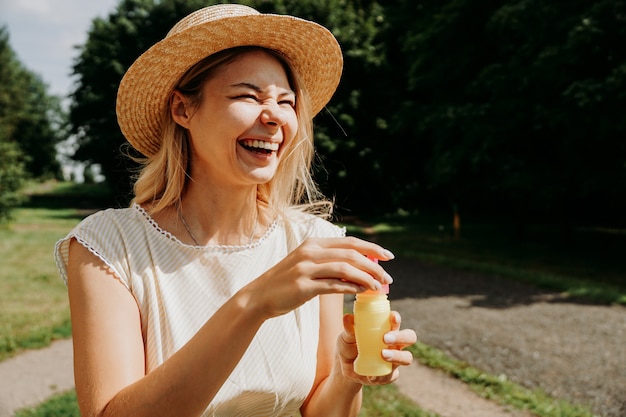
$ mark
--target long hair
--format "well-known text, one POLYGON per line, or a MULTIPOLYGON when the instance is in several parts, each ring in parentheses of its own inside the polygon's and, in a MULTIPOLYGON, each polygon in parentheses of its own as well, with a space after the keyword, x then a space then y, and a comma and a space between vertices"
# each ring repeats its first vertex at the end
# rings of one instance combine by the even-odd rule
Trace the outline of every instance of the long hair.
MULTIPOLYGON (((220 66, 233 62, 241 54, 254 50, 261 50, 275 57, 284 67, 291 87, 296 93, 296 115, 298 122, 298 129, 294 139, 288 143, 275 174, 271 180, 257 187, 257 203, 268 208, 275 214, 285 216, 293 211, 313 213, 322 217, 329 217, 332 211, 332 202, 324 198, 311 174, 312 165, 315 152, 313 141, 313 126, 309 98, 298 75, 290 67, 286 58, 276 51, 253 46, 231 48, 209 56, 196 64, 181 77, 176 88, 189 99, 193 107, 197 108, 202 100, 202 88, 204 84, 220 66)), ((173 205, 179 204, 190 178, 191 149, 187 130, 179 125, 172 118, 170 104, 164 115, 160 150, 155 155, 139 160, 141 167, 134 185, 134 198, 131 203, 148 204, 151 214, 157 213, 173 205)))

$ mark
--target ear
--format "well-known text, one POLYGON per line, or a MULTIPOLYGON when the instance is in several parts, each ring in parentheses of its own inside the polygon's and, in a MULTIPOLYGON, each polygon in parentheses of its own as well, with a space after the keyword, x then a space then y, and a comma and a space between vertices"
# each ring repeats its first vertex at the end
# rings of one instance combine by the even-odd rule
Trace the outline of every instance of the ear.
POLYGON ((186 97, 178 90, 174 90, 170 99, 170 107, 171 115, 174 121, 181 126, 188 129, 188 125, 191 118, 191 113, 188 105, 188 101, 186 97))

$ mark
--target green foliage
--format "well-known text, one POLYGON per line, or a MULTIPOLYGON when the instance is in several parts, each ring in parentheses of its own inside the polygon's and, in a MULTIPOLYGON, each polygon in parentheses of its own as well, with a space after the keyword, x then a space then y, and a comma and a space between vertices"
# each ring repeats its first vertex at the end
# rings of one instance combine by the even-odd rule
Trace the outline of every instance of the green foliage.
POLYGON ((26 177, 22 155, 17 146, 13 143, 3 141, 0 136, 0 223, 11 219, 11 210, 19 205, 25 200, 24 196, 20 192, 21 187, 26 177))
POLYGON ((621 110, 626 104, 624 69, 626 65, 626 53, 622 46, 626 41, 625 2, 612 0, 544 2, 533 0, 503 2, 452 0, 418 2, 414 21, 409 23, 407 9, 395 17, 397 23, 409 29, 403 47, 408 58, 410 91, 399 121, 421 141, 416 152, 425 154, 423 180, 451 203, 456 202, 465 209, 504 213, 520 220, 535 214, 548 214, 562 223, 600 222, 608 218, 617 219, 626 206, 623 196, 626 191, 625 145, 626 125, 621 110))
POLYGON ((0 361, 25 349, 47 346, 51 340, 67 337, 71 334, 67 289, 60 277, 52 255, 52 249, 56 241, 67 233, 82 217, 73 209, 45 209, 17 208, 14 221, 8 226, 0 228, 0 306, 0 361))
POLYGON ((15 143, 23 157, 24 169, 34 178, 56 177, 60 176, 60 165, 56 158, 56 146, 64 136, 64 116, 58 97, 50 96, 47 92, 47 87, 39 77, 22 66, 9 44, 9 36, 5 28, 0 28, 0 141, 15 143))
MULTIPOLYGON (((322 165, 315 176, 327 195, 336 197, 339 213, 354 211, 361 213, 413 212, 428 205, 448 209, 456 204, 462 212, 496 214, 520 225, 534 218, 559 222, 565 229, 574 224, 623 224, 626 187, 626 120, 621 113, 626 104, 626 23, 626 1, 614 0, 540 2, 536 0, 483 1, 457 0, 391 0, 383 2, 360 0, 249 0, 244 2, 264 12, 286 13, 313 20, 331 29, 341 44, 345 59, 343 79, 332 101, 316 118, 316 145, 322 165)), ((79 82, 72 96, 71 127, 80 144, 75 159, 101 165, 110 185, 129 191, 129 163, 120 157, 119 147, 124 143, 115 118, 115 95, 121 76, 138 55, 163 36, 175 22, 192 10, 216 2, 172 0, 124 0, 108 18, 95 20, 73 68, 79 82)))
POLYGON ((387 385, 383 386, 364 386, 363 391, 363 405, 358 417, 400 417, 439 417, 436 413, 424 411, 420 409, 411 401, 398 392, 397 386, 392 385, 387 385))
POLYGON ((15 417, 80 417, 80 412, 79 410, 75 391, 72 390, 54 397, 35 408, 19 410, 15 415, 15 417))
POLYGON ((626 236, 619 229, 589 229, 581 228, 574 230, 565 243, 558 226, 537 224, 529 229, 524 242, 520 242, 509 225, 492 220, 488 223, 465 219, 460 239, 455 239, 450 226, 452 218, 433 217, 424 213, 417 216, 386 216, 382 219, 373 219, 371 224, 347 225, 348 234, 364 237, 392 250, 397 256, 417 259, 462 270, 476 271, 526 283, 561 293, 572 299, 580 299, 597 303, 626 305, 626 282, 624 278, 624 265, 621 257, 626 240, 626 236))
POLYGON ((218 2, 195 0, 166 0, 157 2, 153 0, 122 0, 114 11, 106 18, 96 18, 92 23, 86 43, 80 47, 80 53, 73 66, 73 72, 77 77, 76 87, 71 96, 72 102, 69 115, 70 132, 76 136, 78 148, 72 158, 89 164, 100 164, 107 182, 118 196, 128 196, 131 184, 130 175, 136 167, 125 155, 132 152, 131 148, 120 151, 126 142, 118 127, 115 111, 115 103, 118 86, 126 70, 138 56, 163 37, 178 20, 195 9, 218 2))

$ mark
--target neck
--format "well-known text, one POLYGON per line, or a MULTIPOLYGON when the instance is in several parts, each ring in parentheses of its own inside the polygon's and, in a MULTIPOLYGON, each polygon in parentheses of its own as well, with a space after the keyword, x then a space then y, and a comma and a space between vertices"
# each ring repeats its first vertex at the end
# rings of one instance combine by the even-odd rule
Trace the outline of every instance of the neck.
POLYGON ((243 245, 251 243, 265 227, 262 222, 257 203, 256 186, 252 186, 245 189, 231 190, 227 193, 203 190, 198 186, 191 185, 182 197, 179 212, 184 228, 194 242, 199 245, 213 244, 220 245, 243 245))

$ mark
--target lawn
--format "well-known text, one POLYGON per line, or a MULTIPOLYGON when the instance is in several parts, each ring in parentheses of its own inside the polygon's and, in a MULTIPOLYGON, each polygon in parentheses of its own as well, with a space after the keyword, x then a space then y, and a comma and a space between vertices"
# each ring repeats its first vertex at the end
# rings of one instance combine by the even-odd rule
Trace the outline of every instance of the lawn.
POLYGON ((66 289, 57 271, 53 257, 53 248, 56 241, 67 233, 80 219, 80 214, 76 210, 66 209, 22 208, 15 211, 15 219, 11 224, 0 226, 0 306, 0 361, 24 349, 36 348, 48 345, 52 339, 66 337, 71 334, 66 289))
POLYGON ((544 224, 529 225, 525 228, 524 236, 520 237, 514 226, 503 222, 487 223, 475 220, 462 225, 460 236, 455 237, 452 228, 452 218, 428 215, 414 216, 393 216, 346 224, 348 233, 367 237, 390 249, 398 256, 405 256, 455 268, 480 271, 566 293, 573 297, 581 297, 600 303, 613 303, 626 305, 626 265, 623 259, 623 252, 626 247, 626 229, 589 227, 572 228, 565 233, 558 225, 544 224))

